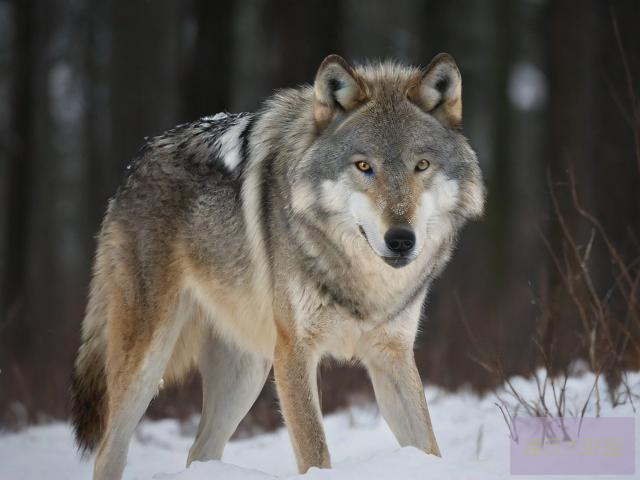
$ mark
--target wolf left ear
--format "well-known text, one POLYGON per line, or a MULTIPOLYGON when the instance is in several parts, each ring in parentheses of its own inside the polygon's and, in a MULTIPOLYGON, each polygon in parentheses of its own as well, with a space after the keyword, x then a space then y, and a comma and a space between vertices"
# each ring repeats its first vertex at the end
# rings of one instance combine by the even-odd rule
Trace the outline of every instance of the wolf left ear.
POLYGON ((421 80, 409 90, 408 95, 409 99, 436 118, 443 125, 450 128, 457 128, 461 125, 462 115, 461 75, 453 57, 445 53, 439 53, 422 72, 421 80))
POLYGON ((332 54, 325 58, 318 70, 314 83, 314 100, 313 111, 315 120, 319 128, 325 128, 337 113, 351 110, 366 99, 366 85, 351 66, 339 55, 332 54))

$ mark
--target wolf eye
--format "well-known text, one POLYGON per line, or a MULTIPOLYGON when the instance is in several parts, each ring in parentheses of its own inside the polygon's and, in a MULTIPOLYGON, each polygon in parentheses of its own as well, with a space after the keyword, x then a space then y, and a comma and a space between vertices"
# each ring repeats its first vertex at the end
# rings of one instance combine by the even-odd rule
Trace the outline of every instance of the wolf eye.
POLYGON ((423 171, 427 170, 430 166, 430 162, 429 161, 425 159, 421 159, 417 164, 415 168, 416 168, 417 171, 423 171))
POLYGON ((362 172, 369 174, 373 173, 372 172, 372 169, 369 163, 364 161, 359 161, 355 163, 356 168, 362 172))

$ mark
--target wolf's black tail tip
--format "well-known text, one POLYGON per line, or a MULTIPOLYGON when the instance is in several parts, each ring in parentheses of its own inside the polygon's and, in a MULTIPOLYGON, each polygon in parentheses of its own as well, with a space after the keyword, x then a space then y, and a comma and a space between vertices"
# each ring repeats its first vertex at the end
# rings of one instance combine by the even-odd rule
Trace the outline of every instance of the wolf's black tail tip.
POLYGON ((71 386, 71 418, 78 447, 83 455, 93 452, 98 446, 102 438, 105 426, 107 410, 107 390, 104 364, 101 358, 93 358, 90 363, 86 357, 84 363, 76 365, 71 386))

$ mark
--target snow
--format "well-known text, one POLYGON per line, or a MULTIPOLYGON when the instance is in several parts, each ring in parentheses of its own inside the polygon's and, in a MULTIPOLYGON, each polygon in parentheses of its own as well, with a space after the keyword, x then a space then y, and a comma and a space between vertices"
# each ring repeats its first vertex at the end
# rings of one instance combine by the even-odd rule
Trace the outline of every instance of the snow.
POLYGON ((542 71, 532 64, 527 62, 520 62, 512 67, 509 78, 508 92, 511 103, 518 109, 524 111, 530 111, 537 110, 545 104, 547 99, 547 81, 542 71))
MULTIPOLYGON (((444 458, 429 456, 414 448, 400 448, 373 404, 360 405, 325 417, 325 427, 334 468, 330 470, 312 469, 305 475, 297 475, 293 453, 286 430, 282 429, 250 438, 231 442, 226 449, 222 461, 196 462, 187 470, 184 465, 193 434, 194 423, 181 424, 175 420, 145 421, 141 423, 131 444, 125 479, 189 480, 214 479, 243 480, 291 479, 298 478, 319 480, 374 479, 500 479, 509 477, 509 431, 496 403, 500 403, 512 414, 517 411, 517 401, 504 390, 481 397, 467 391, 453 393, 427 386, 426 393, 436 434, 444 458)), ((20 432, 0 434, 0 479, 15 480, 42 478, 53 480, 91 478, 92 460, 80 460, 76 451, 69 426, 63 422, 31 427, 20 432)), ((569 380, 567 387, 567 417, 580 411, 594 384, 594 374, 586 373, 569 380)), ((609 401, 604 381, 598 382, 600 416, 634 416, 638 432, 640 420, 631 402, 613 407, 609 401)), ((538 398, 538 386, 533 379, 514 378, 511 382, 525 400, 534 401, 538 398)), ((627 383, 634 394, 633 402, 638 403, 640 388, 640 373, 628 374, 627 383)), ((587 409, 586 416, 596 416, 595 391, 587 409)), ((546 388, 547 405, 554 405, 552 389, 546 388)), ((636 465, 640 465, 640 441, 635 446, 636 465)), ((542 370, 537 378, 545 379, 542 370)))
POLYGON ((72 125, 80 121, 85 108, 85 103, 82 83, 79 78, 79 73, 73 69, 71 65, 64 61, 59 61, 52 65, 48 78, 49 98, 51 114, 57 123, 64 126, 72 125))
POLYGON ((219 112, 212 116, 206 116, 202 118, 202 120, 209 121, 216 121, 224 119, 229 116, 229 114, 225 112, 219 112))

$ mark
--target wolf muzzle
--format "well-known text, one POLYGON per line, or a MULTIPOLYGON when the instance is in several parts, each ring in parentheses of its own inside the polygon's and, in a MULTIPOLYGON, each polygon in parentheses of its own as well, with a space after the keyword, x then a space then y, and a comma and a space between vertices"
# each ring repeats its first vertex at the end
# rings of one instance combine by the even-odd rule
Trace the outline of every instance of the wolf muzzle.
POLYGON ((386 263, 395 268, 399 268, 405 266, 413 260, 412 253, 416 244, 416 237, 414 232, 409 226, 402 225, 392 227, 385 233, 384 237, 385 243, 388 249, 393 255, 383 257, 386 263))

